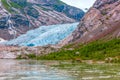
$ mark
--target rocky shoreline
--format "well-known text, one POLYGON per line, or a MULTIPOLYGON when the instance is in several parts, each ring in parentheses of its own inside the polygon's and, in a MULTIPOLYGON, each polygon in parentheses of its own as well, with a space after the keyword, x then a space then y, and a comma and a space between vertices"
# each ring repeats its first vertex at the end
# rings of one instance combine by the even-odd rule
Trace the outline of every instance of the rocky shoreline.
POLYGON ((0 59, 16 59, 19 55, 23 55, 23 56, 27 54, 28 55, 29 54, 42 55, 48 54, 52 52, 55 52, 59 50, 59 48, 55 48, 54 46, 49 46, 39 47, 41 46, 37 47, 27 47, 23 46, 25 47, 15 46, 10 46, 0 45, 0 59))

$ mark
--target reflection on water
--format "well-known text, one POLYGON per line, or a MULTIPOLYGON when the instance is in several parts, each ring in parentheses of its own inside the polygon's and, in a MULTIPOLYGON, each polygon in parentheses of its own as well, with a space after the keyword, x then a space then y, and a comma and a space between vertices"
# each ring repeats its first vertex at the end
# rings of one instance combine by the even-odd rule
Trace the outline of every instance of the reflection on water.
POLYGON ((0 80, 120 80, 120 64, 91 64, 77 63, 73 63, 69 61, 43 61, 27 60, 0 60, 0 80))
POLYGON ((73 80, 71 76, 65 72, 59 70, 49 66, 50 62, 42 61, 25 60, 0 60, 0 80, 73 80))
POLYGON ((77 80, 120 80, 120 64, 118 63, 119 64, 115 63, 108 63, 98 64, 92 63, 94 64, 79 63, 74 62, 76 63, 69 63, 61 62, 61 64, 57 65, 54 66, 57 67, 59 69, 64 70, 71 74, 71 76, 74 76, 74 79, 77 80))

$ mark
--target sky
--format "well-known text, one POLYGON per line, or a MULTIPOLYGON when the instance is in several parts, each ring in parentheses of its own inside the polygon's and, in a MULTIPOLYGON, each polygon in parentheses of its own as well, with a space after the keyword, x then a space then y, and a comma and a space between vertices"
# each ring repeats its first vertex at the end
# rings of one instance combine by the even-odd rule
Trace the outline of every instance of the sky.
POLYGON ((89 8, 93 5, 96 0, 60 0, 70 5, 81 9, 85 11, 85 8, 89 8))

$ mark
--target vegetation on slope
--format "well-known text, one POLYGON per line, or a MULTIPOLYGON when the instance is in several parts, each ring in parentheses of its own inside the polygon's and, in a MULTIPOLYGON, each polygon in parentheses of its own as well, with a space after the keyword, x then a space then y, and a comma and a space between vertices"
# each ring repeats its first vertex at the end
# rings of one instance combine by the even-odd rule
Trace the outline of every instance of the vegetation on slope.
POLYGON ((21 9, 23 7, 13 2, 10 2, 10 3, 12 7, 21 9))
POLYGON ((10 7, 6 0, 1 0, 2 3, 5 8, 9 11, 10 11, 10 7))
POLYGON ((39 56, 34 56, 33 57, 34 53, 31 58, 31 55, 27 57, 34 59, 51 60, 104 60, 108 58, 108 59, 113 58, 112 60, 115 62, 118 61, 120 61, 120 39, 112 39, 114 40, 104 41, 96 41, 85 45, 81 45, 76 47, 73 47, 73 44, 63 47, 59 52, 55 52, 47 55, 39 56))
POLYGON ((21 9, 23 7, 13 2, 10 2, 8 5, 7 0, 1 0, 1 1, 3 5, 7 11, 12 12, 12 7, 21 9))

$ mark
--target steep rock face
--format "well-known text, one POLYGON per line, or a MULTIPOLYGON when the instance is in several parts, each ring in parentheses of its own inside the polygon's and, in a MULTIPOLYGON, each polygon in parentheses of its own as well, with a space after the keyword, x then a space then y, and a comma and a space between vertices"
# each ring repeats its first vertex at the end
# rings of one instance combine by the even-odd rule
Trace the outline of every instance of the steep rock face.
POLYGON ((84 14, 85 13, 81 10, 74 7, 72 7, 64 3, 59 0, 0 0, 0 37, 6 40, 9 40, 15 38, 20 35, 25 33, 29 30, 37 28, 40 26, 45 25, 59 24, 66 23, 70 23, 75 22, 81 19, 84 14))
POLYGON ((78 27, 73 33, 73 34, 69 36, 69 37, 62 41, 62 44, 66 44, 70 42, 74 42, 74 41, 83 43, 88 42, 99 39, 104 37, 105 38, 109 39, 110 38, 120 37, 120 0, 97 0, 93 6, 87 13, 81 21, 78 27))
POLYGON ((61 12, 67 15, 67 16, 76 20, 79 20, 83 17, 84 13, 84 12, 79 9, 76 8, 71 6, 66 5, 66 4, 59 0, 27 0, 28 2, 33 3, 39 4, 43 6, 41 7, 43 7, 54 10, 60 12, 61 12))

